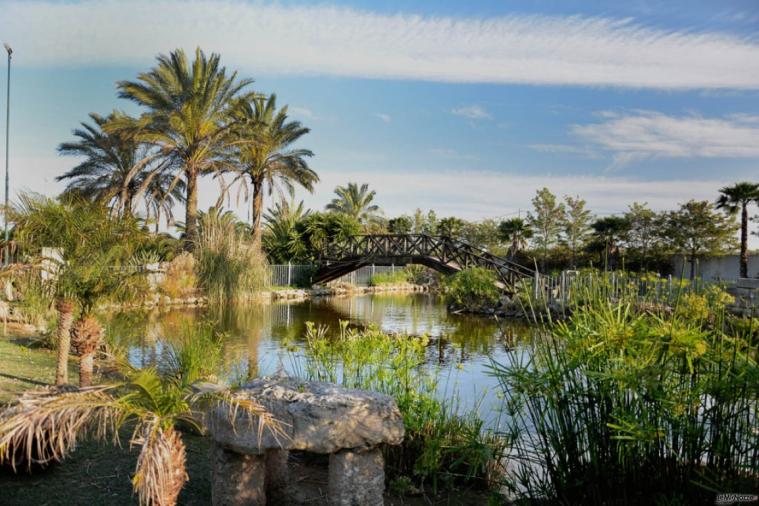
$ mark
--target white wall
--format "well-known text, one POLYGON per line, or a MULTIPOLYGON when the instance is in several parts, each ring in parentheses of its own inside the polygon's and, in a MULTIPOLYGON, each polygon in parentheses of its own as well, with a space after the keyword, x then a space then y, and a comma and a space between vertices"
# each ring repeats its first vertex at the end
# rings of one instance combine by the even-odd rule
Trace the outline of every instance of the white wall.
MULTIPOLYGON (((702 258, 698 260, 696 271, 696 275, 706 279, 737 279, 739 276, 739 255, 734 254, 716 257, 702 258)), ((686 258, 679 256, 673 257, 673 277, 679 277, 682 271, 683 277, 688 278, 690 274, 690 265, 686 258)), ((748 274, 750 278, 759 277, 759 255, 749 256, 748 274)))

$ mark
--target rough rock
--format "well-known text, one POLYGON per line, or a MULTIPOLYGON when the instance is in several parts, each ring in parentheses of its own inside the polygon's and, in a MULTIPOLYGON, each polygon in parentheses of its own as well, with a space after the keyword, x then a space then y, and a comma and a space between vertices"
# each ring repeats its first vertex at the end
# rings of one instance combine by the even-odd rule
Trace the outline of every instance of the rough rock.
POLYGON ((383 456, 379 448, 364 452, 342 451, 330 455, 328 487, 329 505, 334 506, 382 506, 385 481, 383 456))
POLYGON ((252 381, 235 393, 236 397, 251 399, 263 405, 280 424, 286 436, 278 436, 269 430, 264 430, 260 439, 257 432, 258 420, 239 413, 234 420, 229 419, 227 407, 219 406, 208 413, 208 428, 215 441, 226 448, 242 453, 259 454, 271 449, 302 450, 315 453, 328 454, 345 449, 364 449, 373 448, 382 443, 398 444, 403 440, 404 430, 402 417, 394 400, 388 396, 368 391, 347 389, 329 383, 311 382, 285 377, 264 377, 252 381))
POLYGON ((266 476, 265 457, 257 455, 244 455, 232 452, 214 444, 212 448, 212 505, 217 506, 264 506, 266 502, 266 476))

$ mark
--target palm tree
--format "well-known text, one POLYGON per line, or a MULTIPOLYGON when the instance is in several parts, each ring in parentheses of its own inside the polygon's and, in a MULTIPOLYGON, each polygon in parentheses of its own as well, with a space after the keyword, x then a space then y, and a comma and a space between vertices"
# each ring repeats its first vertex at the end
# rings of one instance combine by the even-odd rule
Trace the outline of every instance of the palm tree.
POLYGON ((174 223, 173 207, 178 203, 184 203, 186 186, 184 181, 175 181, 171 170, 165 169, 161 171, 149 172, 143 172, 138 175, 138 182, 142 189, 142 196, 147 213, 146 217, 148 221, 154 216, 155 233, 158 233, 162 216, 165 220, 167 225, 171 227, 174 223))
POLYGON ((310 210, 305 209, 303 201, 296 203, 291 198, 289 202, 285 200, 275 203, 274 207, 270 209, 264 217, 266 229, 263 240, 265 250, 272 261, 281 263, 302 259, 306 249, 297 230, 297 226, 300 221, 310 214, 310 210))
POLYGON ((364 225, 375 223, 382 220, 380 207, 372 203, 376 194, 375 190, 369 191, 368 184, 364 183, 359 187, 357 183, 350 182, 347 186, 338 186, 334 191, 338 197, 333 199, 326 207, 327 210, 349 215, 357 220, 364 225))
POLYGON ((56 385, 68 384, 68 355, 72 344, 80 356, 80 385, 87 386, 92 382, 93 357, 100 345, 102 328, 91 312, 99 301, 116 298, 134 298, 140 295, 146 287, 134 267, 134 258, 145 237, 136 220, 128 216, 114 220, 103 205, 73 198, 60 202, 44 197, 22 194, 17 205, 9 213, 16 225, 16 239, 29 257, 31 263, 52 274, 49 281, 58 312, 56 385), (76 307, 80 308, 80 319, 73 323, 76 307), (50 250, 58 252, 50 255, 50 250))
POLYGON ((84 157, 83 161, 63 175, 56 177, 57 181, 69 181, 65 193, 76 194, 90 200, 96 200, 112 206, 121 216, 132 215, 134 201, 140 189, 140 175, 145 173, 149 164, 154 156, 149 155, 146 148, 123 130, 109 131, 104 130, 104 126, 114 119, 114 114, 104 117, 94 113, 90 113, 92 124, 84 122, 73 133, 79 140, 60 144, 58 150, 60 154, 80 157, 84 157))
POLYGON ((141 505, 173 506, 188 477, 185 468, 185 447, 178 424, 201 431, 204 426, 204 414, 209 409, 225 409, 231 418, 245 415, 261 436, 266 429, 277 437, 285 437, 278 422, 256 401, 234 397, 232 392, 207 384, 214 379, 221 354, 219 337, 201 329, 192 332, 178 342, 162 341, 161 346, 168 351, 168 360, 159 368, 134 369, 125 361, 118 362, 121 381, 77 390, 46 389, 28 392, 0 414, 0 463, 9 463, 14 467, 62 460, 75 448, 79 439, 91 437, 99 441, 119 441, 119 430, 125 426, 134 426, 130 444, 141 446, 132 483, 141 505))
POLYGON ((243 106, 238 113, 237 118, 241 125, 239 132, 242 138, 252 141, 238 145, 237 151, 238 167, 236 168, 237 176, 233 182, 240 181, 245 185, 249 183, 252 189, 252 209, 251 220, 254 245, 260 248, 262 237, 262 220, 264 205, 264 192, 270 196, 275 189, 282 199, 286 193, 292 194, 296 183, 312 193, 315 182, 319 181, 318 175, 309 167, 306 158, 313 156, 312 151, 305 149, 293 149, 289 147, 309 131, 297 121, 288 121, 286 106, 277 111, 275 94, 266 98, 258 97, 243 106))
POLYGON ((740 269, 740 277, 744 278, 748 277, 748 224, 749 220, 748 205, 752 202, 759 202, 759 184, 747 182, 740 182, 730 186, 724 187, 719 190, 721 194, 716 203, 717 208, 726 210, 729 214, 736 214, 739 210, 741 213, 741 224, 740 257, 739 261, 740 269))
POLYGON ((513 218, 502 222, 498 226, 499 237, 505 242, 510 243, 508 254, 510 259, 513 259, 519 252, 527 247, 528 241, 533 235, 532 229, 526 221, 520 218, 513 218))
POLYGON ((139 74, 136 81, 121 81, 117 83, 120 96, 148 108, 135 122, 123 119, 111 123, 114 129, 124 128, 136 135, 138 140, 157 148, 167 165, 180 168, 175 180, 184 179, 186 186, 186 215, 185 224, 187 249, 192 249, 197 238, 197 215, 198 177, 204 174, 218 172, 231 166, 228 158, 231 149, 240 142, 233 134, 235 111, 252 99, 253 93, 244 93, 244 89, 253 82, 248 79, 238 80, 235 72, 228 75, 225 68, 220 66, 220 57, 216 53, 208 57, 198 47, 193 63, 189 63, 183 50, 179 49, 157 57, 158 64, 148 72, 139 74))

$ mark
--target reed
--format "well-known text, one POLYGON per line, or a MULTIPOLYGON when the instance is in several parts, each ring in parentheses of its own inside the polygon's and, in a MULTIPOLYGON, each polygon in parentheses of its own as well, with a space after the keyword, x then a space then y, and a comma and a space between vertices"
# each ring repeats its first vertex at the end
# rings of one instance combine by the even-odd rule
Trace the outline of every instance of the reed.
POLYGON ((715 492, 756 490, 759 485, 759 371, 753 325, 737 326, 725 308, 726 294, 717 288, 681 291, 666 304, 642 304, 635 287, 608 294, 609 284, 597 283, 584 289, 579 303, 563 321, 544 319, 529 354, 516 354, 509 365, 493 363, 492 372, 499 380, 506 398, 504 409, 516 438, 511 455, 515 463, 516 493, 533 500, 540 499, 571 504, 639 504, 677 500, 682 504, 714 503, 715 492))

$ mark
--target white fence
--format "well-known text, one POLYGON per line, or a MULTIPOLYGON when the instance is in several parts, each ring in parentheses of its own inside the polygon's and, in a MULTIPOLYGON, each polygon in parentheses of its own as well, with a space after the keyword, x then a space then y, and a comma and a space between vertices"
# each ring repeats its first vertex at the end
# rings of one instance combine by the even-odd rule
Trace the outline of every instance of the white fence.
MULTIPOLYGON (((310 286, 312 276, 315 272, 318 266, 307 264, 281 264, 277 265, 270 265, 271 277, 271 286, 310 286)), ((364 286, 369 284, 373 276, 377 274, 394 272, 404 268, 401 266, 384 266, 368 265, 362 267, 339 278, 331 283, 346 283, 358 286, 364 286)))

